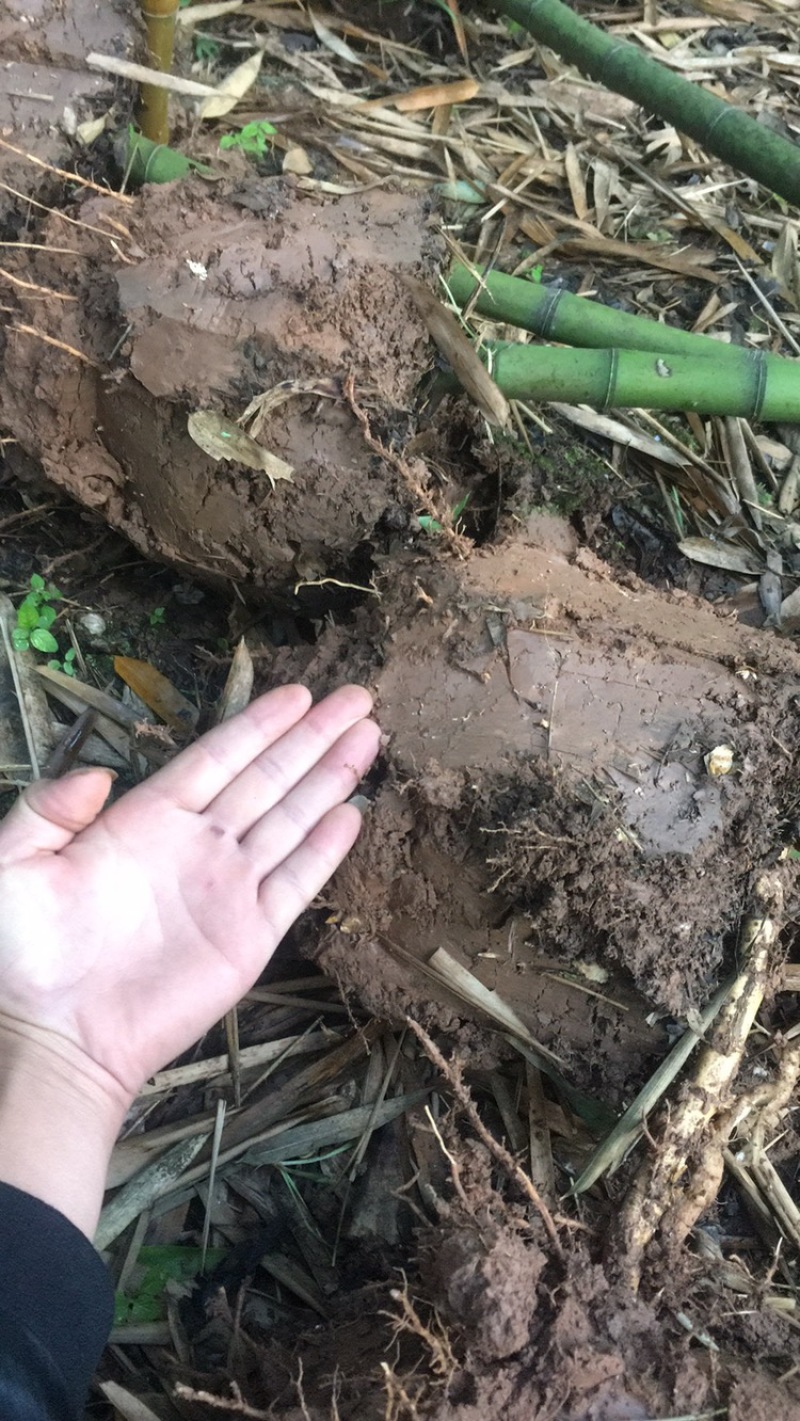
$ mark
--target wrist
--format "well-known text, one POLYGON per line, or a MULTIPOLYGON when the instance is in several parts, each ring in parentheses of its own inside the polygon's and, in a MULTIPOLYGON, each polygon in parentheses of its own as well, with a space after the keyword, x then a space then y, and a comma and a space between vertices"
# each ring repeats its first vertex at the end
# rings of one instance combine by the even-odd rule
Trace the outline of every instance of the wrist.
POLYGON ((65 1038, 53 1032, 7 1017, 0 1012, 0 1180, 39 1198, 61 1212, 92 1239, 101 1207, 109 1158, 130 1101, 120 1085, 65 1038))

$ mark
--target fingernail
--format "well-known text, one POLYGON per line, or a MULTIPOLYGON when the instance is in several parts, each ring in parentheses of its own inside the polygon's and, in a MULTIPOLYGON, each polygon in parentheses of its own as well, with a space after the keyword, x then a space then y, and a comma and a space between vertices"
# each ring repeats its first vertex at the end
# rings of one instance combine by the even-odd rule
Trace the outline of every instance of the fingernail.
POLYGON ((372 807, 372 801, 362 794, 356 793, 346 802, 358 809, 362 816, 372 807))

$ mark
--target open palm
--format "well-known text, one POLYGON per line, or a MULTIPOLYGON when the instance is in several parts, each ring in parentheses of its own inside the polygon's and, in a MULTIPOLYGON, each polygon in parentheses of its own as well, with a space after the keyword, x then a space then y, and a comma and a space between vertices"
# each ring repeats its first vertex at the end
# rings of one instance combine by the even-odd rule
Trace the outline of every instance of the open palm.
POLYGON ((321 888, 355 841, 361 817, 345 803, 378 751, 379 731, 368 717, 372 701, 364 689, 348 685, 314 706, 304 688, 290 685, 263 696, 240 715, 205 736, 158 773, 101 813, 110 783, 104 770, 88 771, 32 786, 0 825, 0 1017, 66 1038, 132 1096, 148 1076, 191 1044, 250 988, 295 918, 321 888))

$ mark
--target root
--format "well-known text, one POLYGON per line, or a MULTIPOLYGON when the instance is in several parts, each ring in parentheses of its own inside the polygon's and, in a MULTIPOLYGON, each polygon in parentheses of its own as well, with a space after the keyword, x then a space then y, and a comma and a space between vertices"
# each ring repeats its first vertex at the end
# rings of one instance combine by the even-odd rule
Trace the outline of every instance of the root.
POLYGON ((682 1097, 664 1128, 658 1151, 643 1163, 625 1202, 617 1231, 625 1280, 634 1291, 638 1289, 644 1252, 658 1230, 673 1246, 683 1242, 705 1209, 712 1204, 720 1186, 725 1148, 738 1112, 731 1108, 731 1091, 742 1060, 752 1025, 762 1001, 772 947, 777 939, 783 899, 782 884, 777 873, 764 873, 755 885, 753 910, 743 924, 739 946, 740 961, 744 964, 719 1015, 712 1044, 707 1044, 698 1056, 694 1079, 685 1086, 682 1097))
POLYGON ((372 434, 367 413, 356 399, 352 374, 343 382, 343 395, 361 428, 365 441, 398 475, 418 506, 424 510, 425 514, 441 525, 441 537, 457 555, 463 559, 471 553, 472 547, 470 540, 455 530, 449 513, 437 507, 410 464, 399 455, 388 449, 372 434))
POLYGON ((514 1179, 536 1209, 559 1259, 563 1261, 564 1253, 550 1210, 535 1185, 504 1145, 496 1139, 486 1127, 480 1117, 468 1090, 464 1084, 458 1067, 448 1063, 422 1026, 406 1015, 406 1023, 417 1037, 432 1062, 449 1084, 455 1096, 479 1138, 508 1175, 514 1179))
POLYGON ((386 1392, 386 1405, 384 1421, 422 1421, 415 1400, 409 1396, 402 1383, 392 1370, 387 1362, 380 1363, 384 1374, 384 1384, 386 1392))
POLYGON ((430 1327, 425 1325, 419 1315, 409 1294, 405 1278, 403 1288, 391 1290, 391 1299, 401 1305, 402 1315, 384 1313, 392 1322, 396 1339, 401 1333, 408 1332, 418 1337, 428 1350, 431 1369, 442 1382, 445 1387, 449 1385, 459 1365, 452 1349, 448 1335, 438 1315, 434 1311, 434 1325, 430 1327))

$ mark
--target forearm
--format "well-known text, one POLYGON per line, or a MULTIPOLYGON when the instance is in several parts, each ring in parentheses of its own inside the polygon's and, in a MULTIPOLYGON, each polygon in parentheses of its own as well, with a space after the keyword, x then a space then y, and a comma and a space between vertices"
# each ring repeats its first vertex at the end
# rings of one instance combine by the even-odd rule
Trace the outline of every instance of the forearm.
POLYGON ((128 1104, 121 1089, 62 1037, 3 1018, 0 1013, 0 1180, 30 1194, 63 1213, 89 1240, 93 1238, 102 1202, 109 1159, 128 1104))

